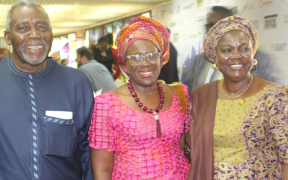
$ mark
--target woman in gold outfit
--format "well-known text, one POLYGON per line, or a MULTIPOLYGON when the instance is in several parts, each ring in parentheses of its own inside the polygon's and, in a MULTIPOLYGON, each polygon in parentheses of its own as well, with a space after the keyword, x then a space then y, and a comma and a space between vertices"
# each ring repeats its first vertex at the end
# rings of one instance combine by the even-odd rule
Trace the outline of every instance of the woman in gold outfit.
POLYGON ((192 109, 191 114, 193 118, 190 131, 191 137, 191 164, 188 177, 189 180, 208 180, 217 179, 234 180, 238 179, 261 180, 268 179, 279 180, 288 178, 288 127, 287 123, 288 119, 288 88, 254 76, 250 72, 254 65, 257 69, 257 60, 253 58, 257 50, 258 42, 257 32, 251 23, 247 20, 238 16, 231 16, 221 20, 211 28, 206 37, 204 43, 205 52, 210 62, 214 64, 214 68, 218 69, 222 72, 224 79, 219 81, 215 81, 197 88, 191 93, 190 97, 192 104, 192 109))

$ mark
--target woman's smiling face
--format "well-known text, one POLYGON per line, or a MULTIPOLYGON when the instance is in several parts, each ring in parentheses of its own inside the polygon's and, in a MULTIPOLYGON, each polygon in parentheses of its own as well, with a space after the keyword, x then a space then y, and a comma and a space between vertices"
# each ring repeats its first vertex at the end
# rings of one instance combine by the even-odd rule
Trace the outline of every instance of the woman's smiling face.
POLYGON ((252 42, 249 38, 244 32, 237 30, 227 32, 224 36, 222 36, 218 42, 217 47, 216 62, 218 65, 219 69, 223 74, 224 78, 227 78, 236 81, 242 80, 244 78, 249 74, 253 66, 254 59, 253 52, 253 47, 252 42))
MULTIPOLYGON (((144 57, 142 64, 136 66, 132 66, 129 61, 128 59, 127 62, 127 69, 129 72, 129 74, 132 79, 134 83, 136 83, 141 86, 148 86, 153 84, 158 81, 157 80, 160 73, 161 68, 160 57, 158 62, 156 63, 149 63, 147 59, 147 57, 144 57)), ((158 52, 158 50, 156 46, 150 41, 146 40, 137 40, 131 44, 127 50, 126 55, 127 56, 139 54, 140 55, 145 55, 148 53, 154 52, 158 52)))

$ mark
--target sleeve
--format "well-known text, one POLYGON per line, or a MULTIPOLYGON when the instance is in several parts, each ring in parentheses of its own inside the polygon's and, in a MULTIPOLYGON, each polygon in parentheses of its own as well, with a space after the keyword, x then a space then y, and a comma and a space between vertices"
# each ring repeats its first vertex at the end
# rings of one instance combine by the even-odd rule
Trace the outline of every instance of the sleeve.
POLYGON ((113 108, 110 108, 111 100, 112 100, 110 97, 109 92, 107 92, 95 97, 95 103, 92 116, 88 134, 88 139, 90 147, 96 149, 104 149, 110 152, 115 150, 115 137, 114 128, 110 117, 113 112, 113 108))
POLYGON ((255 70, 252 69, 252 74, 256 76, 276 83, 281 85, 285 84, 285 71, 283 68, 282 62, 280 58, 277 55, 273 54, 267 54, 258 50, 254 58, 258 60, 258 64, 255 66, 255 70))
POLYGON ((190 116, 191 118, 190 113, 190 103, 188 91, 188 87, 186 85, 182 84, 183 89, 184 89, 186 100, 187 109, 185 119, 184 118, 185 124, 185 131, 186 133, 190 131, 190 116))
POLYGON ((83 123, 83 126, 80 131, 76 132, 79 140, 79 145, 78 142, 77 142, 79 151, 79 155, 81 159, 81 166, 83 171, 82 180, 88 180, 93 179, 93 175, 90 163, 90 150, 88 140, 87 142, 88 131, 92 114, 93 106, 94 106, 93 93, 92 89, 91 84, 86 76, 82 73, 81 73, 82 78, 80 80, 80 84, 78 84, 75 88, 75 92, 77 92, 77 103, 75 104, 76 108, 75 119, 79 119, 79 122, 83 123))
POLYGON ((277 92, 274 93, 275 99, 276 100, 273 104, 269 109, 270 113, 270 126, 273 138, 274 142, 275 140, 276 147, 278 154, 278 161, 282 164, 288 164, 288 86, 284 86, 285 88, 278 89, 277 92))

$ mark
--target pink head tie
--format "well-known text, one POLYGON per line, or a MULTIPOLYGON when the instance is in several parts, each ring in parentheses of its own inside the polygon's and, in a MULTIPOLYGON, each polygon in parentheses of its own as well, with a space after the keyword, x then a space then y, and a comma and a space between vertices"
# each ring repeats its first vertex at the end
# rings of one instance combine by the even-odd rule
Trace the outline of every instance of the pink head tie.
POLYGON ((116 44, 118 48, 117 51, 117 55, 118 63, 123 71, 127 74, 126 53, 127 50, 132 43, 137 40, 141 40, 142 39, 151 41, 158 49, 161 53, 161 64, 164 65, 167 63, 170 57, 170 45, 169 47, 170 41, 170 35, 167 29, 161 24, 153 19, 142 16, 131 19, 127 26, 123 27, 118 34, 116 38, 116 44))

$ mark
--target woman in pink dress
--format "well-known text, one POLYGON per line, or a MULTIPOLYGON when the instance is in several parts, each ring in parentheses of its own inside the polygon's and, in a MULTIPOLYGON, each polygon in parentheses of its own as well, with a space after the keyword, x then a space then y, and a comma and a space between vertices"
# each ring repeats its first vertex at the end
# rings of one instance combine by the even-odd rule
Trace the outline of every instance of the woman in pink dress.
POLYGON ((167 85, 157 83, 157 79, 160 73, 161 68, 169 59, 169 37, 170 35, 164 26, 152 19, 144 17, 136 17, 118 33, 117 40, 118 50, 117 54, 119 66, 129 79, 128 83, 120 87, 109 92, 106 92, 95 98, 95 104, 89 132, 89 141, 91 149, 91 161, 94 177, 94 179, 108 180, 113 179, 121 180, 122 179, 161 179, 181 180, 186 179, 189 167, 189 161, 185 158, 184 153, 179 144, 184 144, 184 131, 189 133, 189 112, 189 99, 186 85, 179 86, 183 93, 176 93, 172 88, 167 85))

